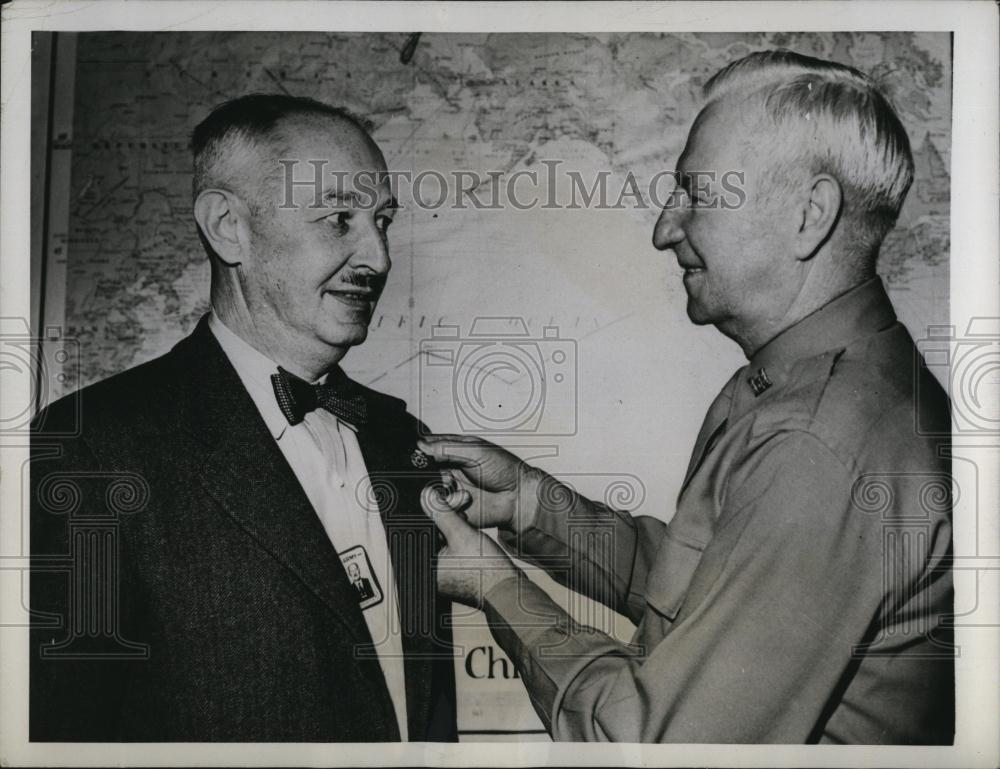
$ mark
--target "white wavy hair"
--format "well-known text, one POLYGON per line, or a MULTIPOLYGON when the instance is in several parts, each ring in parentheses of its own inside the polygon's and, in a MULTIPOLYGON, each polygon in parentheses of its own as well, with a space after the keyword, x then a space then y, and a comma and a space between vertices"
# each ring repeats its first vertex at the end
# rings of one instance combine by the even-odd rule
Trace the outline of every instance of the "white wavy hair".
POLYGON ((844 214, 855 222, 855 246, 875 253, 886 234, 894 226, 914 176, 914 165, 907 133, 890 103, 871 77, 852 67, 779 49, 752 53, 724 67, 703 86, 707 105, 729 96, 761 105, 764 119, 770 121, 775 161, 773 178, 761 181, 769 188, 778 188, 794 179, 794 171, 805 168, 810 173, 830 173, 844 187, 844 214))

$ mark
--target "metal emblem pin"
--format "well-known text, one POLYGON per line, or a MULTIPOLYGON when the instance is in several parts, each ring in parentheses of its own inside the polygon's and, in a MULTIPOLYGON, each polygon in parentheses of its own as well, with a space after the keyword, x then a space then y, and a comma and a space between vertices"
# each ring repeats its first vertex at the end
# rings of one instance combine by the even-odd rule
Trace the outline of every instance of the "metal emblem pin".
POLYGON ((425 469, 429 467, 431 461, 429 456, 418 448, 414 448, 410 456, 411 464, 418 469, 425 469))
POLYGON ((760 395, 773 385, 765 369, 762 366, 754 375, 748 378, 748 383, 756 397, 760 395))

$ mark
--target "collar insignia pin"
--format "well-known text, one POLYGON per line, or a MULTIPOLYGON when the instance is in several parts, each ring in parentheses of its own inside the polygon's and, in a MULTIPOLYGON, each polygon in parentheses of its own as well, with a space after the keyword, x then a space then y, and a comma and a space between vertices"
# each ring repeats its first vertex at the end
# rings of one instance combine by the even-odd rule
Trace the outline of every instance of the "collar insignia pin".
POLYGON ((773 385, 765 369, 761 366, 756 373, 747 380, 750 387, 756 397, 760 395, 773 385))

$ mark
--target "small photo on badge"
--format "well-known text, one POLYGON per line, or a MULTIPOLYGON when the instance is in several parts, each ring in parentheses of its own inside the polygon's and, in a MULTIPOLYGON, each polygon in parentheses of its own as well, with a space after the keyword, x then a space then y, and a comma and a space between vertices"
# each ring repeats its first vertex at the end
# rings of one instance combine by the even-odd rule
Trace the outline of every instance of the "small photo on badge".
POLYGON ((383 593, 364 546, 359 545, 343 551, 339 554, 350 583, 356 594, 360 608, 364 610, 379 604, 383 599, 383 593))

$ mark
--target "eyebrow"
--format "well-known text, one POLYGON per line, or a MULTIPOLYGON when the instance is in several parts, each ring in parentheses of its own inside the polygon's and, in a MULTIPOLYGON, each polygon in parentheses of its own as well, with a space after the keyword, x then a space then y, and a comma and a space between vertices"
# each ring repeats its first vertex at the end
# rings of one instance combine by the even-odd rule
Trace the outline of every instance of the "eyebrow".
MULTIPOLYGON (((341 192, 334 189, 329 189, 323 192, 322 201, 327 206, 355 204, 356 205, 362 202, 366 202, 371 198, 367 194, 363 196, 353 191, 341 192)), ((376 209, 390 209, 395 210, 399 208, 398 200, 394 196, 390 196, 383 204, 374 206, 376 209)))

